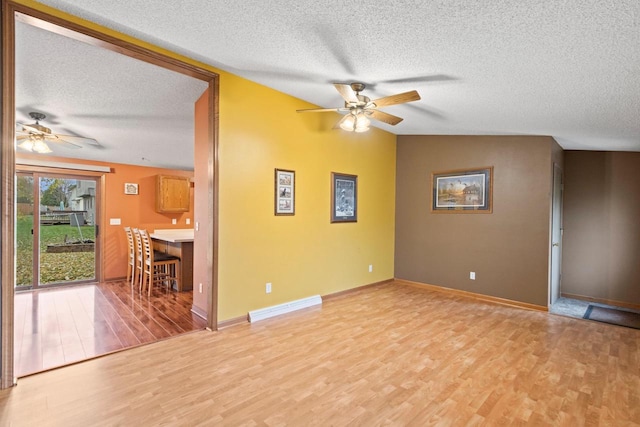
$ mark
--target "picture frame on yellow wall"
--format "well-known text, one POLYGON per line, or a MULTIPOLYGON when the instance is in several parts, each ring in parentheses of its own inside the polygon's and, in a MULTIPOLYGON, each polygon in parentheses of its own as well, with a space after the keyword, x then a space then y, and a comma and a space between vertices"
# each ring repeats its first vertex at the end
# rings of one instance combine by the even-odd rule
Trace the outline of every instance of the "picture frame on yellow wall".
POLYGON ((357 222, 358 201, 357 198, 357 175, 353 175, 333 172, 331 174, 331 223, 352 222, 357 222))
POLYGON ((492 205, 493 167, 481 167, 483 168, 463 169, 432 173, 432 200, 431 209, 432 213, 492 213, 492 205))
POLYGON ((275 202, 274 211, 275 215, 284 215, 282 216, 291 215, 289 216, 295 215, 295 171, 292 170, 280 169, 275 168, 275 186, 274 190, 275 196, 275 202))

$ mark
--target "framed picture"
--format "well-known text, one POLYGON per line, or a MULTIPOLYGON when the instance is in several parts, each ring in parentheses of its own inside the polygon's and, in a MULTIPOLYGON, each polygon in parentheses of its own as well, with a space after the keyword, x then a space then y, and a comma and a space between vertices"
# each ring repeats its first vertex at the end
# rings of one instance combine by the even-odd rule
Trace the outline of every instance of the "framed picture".
POLYGON ((275 169, 275 215, 295 215, 295 171, 280 169, 275 169))
POLYGON ((138 184, 134 183, 125 183, 124 186, 124 194, 131 195, 137 195, 138 193, 138 184))
POLYGON ((432 173, 432 212, 437 213, 492 213, 492 197, 493 167, 486 167, 474 169, 449 171, 432 173))
POLYGON ((357 176, 332 172, 331 175, 331 222, 357 222, 357 176))

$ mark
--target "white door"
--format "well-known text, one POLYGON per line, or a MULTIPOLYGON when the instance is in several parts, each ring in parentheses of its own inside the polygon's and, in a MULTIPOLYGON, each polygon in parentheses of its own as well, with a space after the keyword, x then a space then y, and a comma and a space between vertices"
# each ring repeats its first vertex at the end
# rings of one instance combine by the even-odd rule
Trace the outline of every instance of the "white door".
POLYGON ((551 274, 550 305, 553 305, 560 296, 561 276, 562 242, 562 202, 563 194, 562 171, 559 166, 554 164, 553 192, 552 209, 552 228, 551 251, 551 274))

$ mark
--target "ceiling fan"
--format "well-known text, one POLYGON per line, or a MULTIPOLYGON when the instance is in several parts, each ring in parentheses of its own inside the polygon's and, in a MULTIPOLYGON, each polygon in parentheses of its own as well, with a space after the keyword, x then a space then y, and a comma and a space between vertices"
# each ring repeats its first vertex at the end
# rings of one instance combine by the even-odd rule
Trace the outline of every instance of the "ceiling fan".
POLYGON ((87 143, 93 145, 99 145, 98 141, 92 138, 70 135, 53 133, 50 129, 40 124, 39 121, 44 120, 47 115, 37 112, 30 112, 29 116, 36 121, 32 124, 27 124, 17 123, 18 128, 16 139, 20 148, 30 151, 42 154, 53 152, 46 142, 56 143, 67 148, 77 149, 83 147, 78 143, 87 143))
POLYGON ((392 125, 396 125, 402 121, 402 118, 380 111, 379 108, 420 100, 420 95, 415 90, 381 98, 372 101, 369 97, 360 94, 365 88, 365 84, 361 83, 341 84, 335 83, 335 87, 345 101, 345 107, 322 109, 307 109, 297 110, 297 112, 348 112, 335 126, 347 131, 364 132, 369 129, 370 122, 370 118, 392 125))

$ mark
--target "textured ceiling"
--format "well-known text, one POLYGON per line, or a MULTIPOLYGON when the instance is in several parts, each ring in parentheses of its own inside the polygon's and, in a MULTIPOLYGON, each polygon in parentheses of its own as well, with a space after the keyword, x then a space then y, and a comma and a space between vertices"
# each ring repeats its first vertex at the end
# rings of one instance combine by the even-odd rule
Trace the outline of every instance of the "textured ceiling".
MULTIPOLYGON (((465 0, 416 1, 328 1, 294 0, 266 1, 84 0, 40 0, 44 3, 245 77, 323 107, 338 107, 343 102, 330 83, 360 81, 369 84, 365 92, 371 99, 415 89, 422 95, 422 101, 384 109, 406 119, 396 126, 378 125, 397 134, 502 134, 551 135, 566 149, 640 151, 640 3, 636 0, 601 1, 589 0, 538 0, 469 2, 465 0)), ((70 114, 113 115, 113 121, 83 122, 79 131, 89 134, 94 125, 107 125, 123 130, 143 111, 161 111, 155 125, 188 126, 169 122, 174 111, 166 108, 180 83, 166 82, 162 78, 182 80, 164 71, 153 80, 159 86, 123 85, 122 105, 109 105, 100 110, 87 99, 77 111, 70 110, 79 104, 70 91, 59 93, 70 114), (127 103, 148 97, 145 107, 127 103)), ((74 83, 82 89, 104 83, 120 64, 110 53, 104 61, 92 56, 92 68, 108 67, 108 73, 102 77, 76 79, 74 83)), ((41 77, 37 74, 24 77, 26 86, 41 77)), ((202 88, 184 83, 196 97, 202 88)))
POLYGON ((84 144, 84 149, 70 149, 51 142, 52 155, 181 169, 193 169, 194 103, 207 87, 206 83, 132 58, 90 45, 22 23, 16 23, 16 118, 19 123, 34 123, 28 112, 42 112, 47 116, 41 123, 57 133, 89 137, 98 140, 98 147, 84 144))

